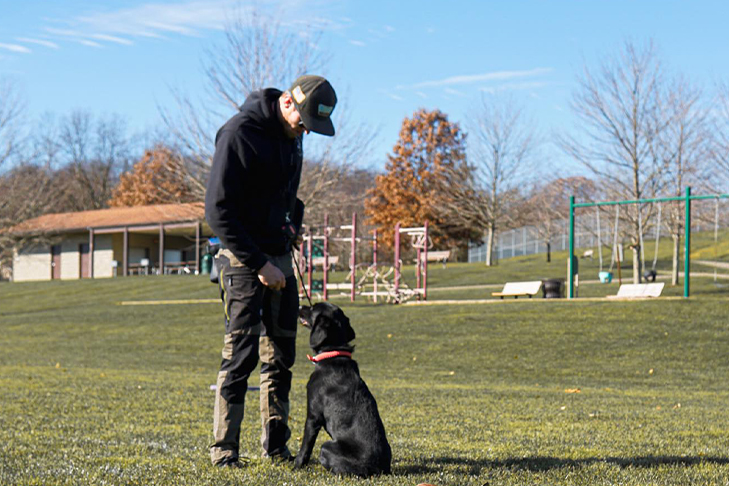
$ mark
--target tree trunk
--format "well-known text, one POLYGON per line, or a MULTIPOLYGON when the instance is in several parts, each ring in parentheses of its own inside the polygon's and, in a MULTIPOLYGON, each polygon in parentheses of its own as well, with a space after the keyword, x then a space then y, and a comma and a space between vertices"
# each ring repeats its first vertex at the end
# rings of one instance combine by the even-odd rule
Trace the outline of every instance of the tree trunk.
POLYGON ((639 256, 640 250, 638 244, 636 244, 632 247, 633 255, 633 283, 638 285, 641 281, 641 274, 642 276, 640 265, 640 254, 639 256))
POLYGON ((679 284, 679 260, 680 244, 681 238, 680 234, 676 233, 672 235, 673 245, 672 268, 672 275, 671 284, 675 286, 679 284))
POLYGON ((492 266, 493 264, 492 258, 493 254, 494 232, 494 228, 493 225, 489 225, 488 229, 487 240, 487 249, 486 262, 486 266, 492 266))
POLYGON ((547 263, 551 263, 551 242, 547 241, 546 246, 547 253, 546 258, 547 263))

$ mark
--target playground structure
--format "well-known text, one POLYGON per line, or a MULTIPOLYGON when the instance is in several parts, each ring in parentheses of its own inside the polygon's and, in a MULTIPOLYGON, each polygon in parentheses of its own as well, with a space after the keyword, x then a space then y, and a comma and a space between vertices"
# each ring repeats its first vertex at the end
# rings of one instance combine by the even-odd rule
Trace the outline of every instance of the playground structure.
MULTIPOLYGON (((615 233, 613 247, 613 260, 617 261, 619 277, 620 279, 620 262, 622 258, 622 245, 618 241, 619 206, 624 205, 635 205, 650 204, 659 204, 658 219, 656 226, 656 245, 652 269, 644 273, 643 277, 647 280, 653 282, 656 277, 656 265, 658 253, 658 243, 660 236, 661 216, 660 203, 679 201, 684 203, 684 288, 683 297, 687 299, 690 295, 691 231, 691 201, 715 199, 714 238, 715 246, 717 242, 718 228, 719 200, 729 198, 729 194, 699 195, 691 196, 691 188, 687 186, 684 196, 635 200, 595 202, 589 203, 576 203, 574 196, 570 197, 569 220, 569 245, 568 270, 568 298, 572 299, 576 297, 575 283, 578 277, 577 270, 574 239, 575 231, 575 208, 581 208, 611 206, 616 206, 615 233)), ((607 284, 612 277, 612 261, 611 263, 610 272, 602 272, 602 253, 600 235, 599 210, 597 214, 598 230, 598 247, 600 255, 600 280, 607 284)), ((640 209, 638 217, 640 255, 644 269, 645 261, 643 238, 643 223, 640 209)), ((714 278, 716 280, 716 266, 714 278)))
MULTIPOLYGON (((306 226, 303 241, 299 248, 298 264, 300 271, 299 287, 301 296, 308 295, 312 296, 313 291, 318 291, 318 297, 324 300, 330 299, 330 290, 348 290, 351 303, 355 301, 357 295, 369 297, 377 304, 379 297, 384 297, 387 302, 400 303, 415 297, 422 300, 427 300, 427 281, 428 247, 433 245, 428 236, 428 221, 421 227, 401 228, 399 222, 394 229, 395 249, 394 264, 386 269, 378 264, 378 231, 374 229, 371 236, 364 237, 358 236, 357 214, 353 212, 351 225, 330 226, 328 213, 324 218, 324 226, 306 226), (401 279, 402 264, 400 251, 402 235, 410 236, 412 245, 416 250, 416 288, 409 288, 401 279), (347 284, 330 284, 329 275, 333 268, 339 261, 339 257, 331 255, 331 242, 349 243, 349 254, 347 284), (357 245, 364 242, 372 243, 372 263, 357 263, 357 245), (319 282, 314 280, 313 276, 318 267, 322 270, 322 278, 319 282), (337 236, 342 231, 349 231, 349 236, 337 236)), ((439 255, 439 260, 446 262, 448 255, 439 255)))

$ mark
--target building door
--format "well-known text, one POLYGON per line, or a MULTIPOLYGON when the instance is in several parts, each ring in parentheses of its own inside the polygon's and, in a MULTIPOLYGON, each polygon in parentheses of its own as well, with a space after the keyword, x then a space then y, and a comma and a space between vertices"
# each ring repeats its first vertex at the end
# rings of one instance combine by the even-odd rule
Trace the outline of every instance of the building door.
POLYGON ((61 252, 62 248, 60 244, 51 246, 51 254, 52 258, 51 267, 51 279, 61 279, 61 252))
POLYGON ((83 243, 79 245, 79 262, 80 260, 79 277, 82 278, 90 278, 90 266, 89 243, 83 243))

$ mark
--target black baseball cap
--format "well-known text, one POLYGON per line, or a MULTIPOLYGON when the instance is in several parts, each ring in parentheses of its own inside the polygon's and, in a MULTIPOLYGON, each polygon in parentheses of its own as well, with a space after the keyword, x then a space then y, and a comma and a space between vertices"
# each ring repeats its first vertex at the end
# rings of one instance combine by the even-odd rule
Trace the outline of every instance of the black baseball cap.
POLYGON ((331 115, 335 107, 337 100, 336 94, 330 83, 324 77, 313 75, 303 75, 293 83, 289 91, 306 129, 323 135, 332 136, 336 133, 331 119, 331 115))

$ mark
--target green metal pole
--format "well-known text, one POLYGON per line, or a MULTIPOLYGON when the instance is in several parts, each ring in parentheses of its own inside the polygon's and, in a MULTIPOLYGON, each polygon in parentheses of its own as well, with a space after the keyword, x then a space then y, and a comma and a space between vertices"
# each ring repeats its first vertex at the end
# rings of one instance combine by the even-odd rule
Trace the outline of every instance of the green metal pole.
POLYGON ((569 245, 568 268, 568 298, 570 299, 574 298, 574 273, 573 269, 574 249, 574 212, 575 196, 570 196, 569 219, 569 245))
POLYGON ((690 248, 691 226, 691 190, 690 186, 686 186, 685 191, 685 239, 684 262, 685 266, 684 275, 684 298, 688 298, 690 294, 690 248))

